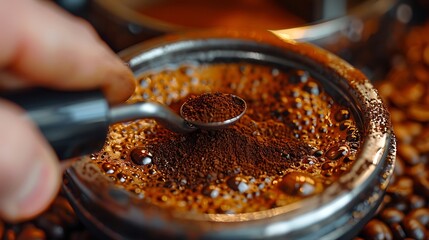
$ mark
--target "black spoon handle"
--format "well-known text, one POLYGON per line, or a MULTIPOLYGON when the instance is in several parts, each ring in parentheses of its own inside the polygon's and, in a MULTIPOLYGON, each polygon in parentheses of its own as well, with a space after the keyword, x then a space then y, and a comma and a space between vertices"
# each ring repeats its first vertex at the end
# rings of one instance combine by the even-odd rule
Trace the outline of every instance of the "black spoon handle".
POLYGON ((5 98, 17 104, 26 110, 28 115, 40 129, 43 134, 56 152, 60 159, 65 159, 94 152, 101 149, 105 141, 109 124, 109 106, 101 91, 84 91, 74 92, 58 91, 36 88, 9 92, 0 93, 0 97, 5 98))

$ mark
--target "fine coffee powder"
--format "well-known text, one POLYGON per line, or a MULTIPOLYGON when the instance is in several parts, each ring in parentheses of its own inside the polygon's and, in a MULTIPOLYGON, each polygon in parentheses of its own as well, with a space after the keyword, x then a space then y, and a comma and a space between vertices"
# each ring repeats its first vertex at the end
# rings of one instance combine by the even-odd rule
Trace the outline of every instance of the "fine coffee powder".
MULTIPOLYGON (((185 101, 205 93, 222 93, 214 98, 234 95, 242 97, 247 102, 247 110, 237 123, 225 129, 213 131, 200 130, 184 135, 170 132, 152 120, 145 119, 111 126, 107 141, 102 151, 92 156, 91 160, 112 183, 128 191, 140 201, 174 212, 231 214, 260 211, 286 205, 320 192, 350 168, 356 158, 361 142, 361 133, 349 107, 333 100, 318 81, 305 70, 291 68, 281 69, 256 64, 237 63, 233 64, 185 65, 145 74, 138 81, 138 88, 129 103, 149 100, 165 103, 177 112, 185 101)), ((200 120, 214 121, 223 120, 217 117, 213 119, 203 114, 200 120)), ((216 101, 211 108, 222 101, 216 101)))
POLYGON ((186 182, 187 187, 192 189, 196 188, 200 185, 208 185, 221 179, 239 174, 243 174, 247 176, 259 176, 264 174, 275 175, 286 169, 295 162, 311 154, 311 149, 307 146, 292 138, 272 139, 254 138, 251 133, 242 132, 234 128, 229 128, 216 131, 206 131, 202 130, 183 136, 176 136, 143 148, 139 147, 131 151, 131 160, 137 164, 145 164, 145 158, 148 159, 146 152, 153 153, 151 160, 164 175, 168 176, 167 182, 179 184, 186 182))
POLYGON ((217 92, 215 93, 207 93, 189 98, 181 108, 181 114, 183 118, 191 122, 213 123, 218 122, 223 122, 227 120, 232 119, 240 115, 245 109, 245 104, 239 99, 237 97, 230 94, 225 94, 217 92))

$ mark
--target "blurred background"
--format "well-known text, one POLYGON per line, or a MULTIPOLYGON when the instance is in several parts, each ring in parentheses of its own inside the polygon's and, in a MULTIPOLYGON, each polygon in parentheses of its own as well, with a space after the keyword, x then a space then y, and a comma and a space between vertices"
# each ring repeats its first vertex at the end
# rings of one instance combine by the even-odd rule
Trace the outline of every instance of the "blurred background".
POLYGON ((276 0, 209 0, 203 1, 191 0, 61 0, 55 0, 58 4, 72 13, 88 20, 96 29, 113 50, 119 51, 139 42, 168 33, 213 28, 236 29, 265 29, 274 30, 280 34, 301 41, 309 41, 339 55, 359 68, 372 78, 385 68, 386 56, 397 50, 400 38, 404 36, 407 27, 425 21, 428 3, 424 0, 304 0, 298 1, 276 0))

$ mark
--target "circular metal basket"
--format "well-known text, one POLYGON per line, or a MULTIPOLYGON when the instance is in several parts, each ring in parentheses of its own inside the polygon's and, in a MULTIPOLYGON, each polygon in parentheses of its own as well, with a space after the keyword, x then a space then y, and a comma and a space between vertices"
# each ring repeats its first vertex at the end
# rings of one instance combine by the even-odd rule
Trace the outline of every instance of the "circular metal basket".
POLYGON ((257 32, 215 31, 207 31, 164 37, 137 45, 121 53, 122 58, 129 64, 136 77, 147 71, 185 62, 197 62, 203 64, 245 62, 307 70, 314 78, 318 80, 335 100, 348 102, 363 133, 363 141, 357 158, 349 171, 339 177, 338 181, 330 185, 321 193, 285 206, 259 212, 236 214, 202 214, 198 217, 190 216, 186 214, 176 215, 158 208, 148 206, 144 207, 128 192, 111 184, 96 168, 85 164, 85 158, 75 163, 66 173, 63 187, 74 208, 84 223, 99 235, 116 239, 160 238, 247 239, 327 239, 352 238, 373 215, 381 201, 392 174, 395 160, 396 146, 388 113, 375 89, 363 74, 339 58, 326 51, 312 45, 293 41, 267 31, 257 32))

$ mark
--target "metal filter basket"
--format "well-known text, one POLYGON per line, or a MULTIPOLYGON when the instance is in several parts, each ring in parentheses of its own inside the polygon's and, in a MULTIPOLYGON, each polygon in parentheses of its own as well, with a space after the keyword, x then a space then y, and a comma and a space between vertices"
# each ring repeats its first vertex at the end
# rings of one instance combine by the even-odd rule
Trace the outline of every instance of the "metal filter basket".
POLYGON ((122 58, 128 63, 136 77, 147 71, 187 62, 209 63, 225 63, 244 62, 304 69, 320 82, 335 100, 348 102, 359 126, 363 133, 363 141, 357 158, 349 171, 339 177, 338 181, 330 185, 321 193, 285 206, 258 212, 238 214, 203 214, 196 218, 184 215, 174 215, 169 212, 155 207, 143 206, 128 192, 111 184, 96 167, 84 164, 88 158, 78 161, 66 171, 63 187, 72 205, 83 222, 99 236, 115 239, 161 238, 234 239, 335 239, 344 238, 349 239, 356 235, 373 215, 380 203, 391 178, 394 166, 396 149, 395 140, 390 123, 390 117, 377 92, 364 75, 339 58, 315 46, 284 39, 268 31, 254 32, 218 31, 207 31, 167 36, 137 45, 121 53, 122 58))

